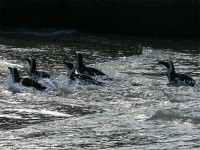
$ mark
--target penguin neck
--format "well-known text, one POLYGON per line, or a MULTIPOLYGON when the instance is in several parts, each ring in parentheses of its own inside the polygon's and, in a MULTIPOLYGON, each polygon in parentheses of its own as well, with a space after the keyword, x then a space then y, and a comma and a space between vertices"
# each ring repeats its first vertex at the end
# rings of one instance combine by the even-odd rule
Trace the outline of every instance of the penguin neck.
POLYGON ((77 55, 77 67, 79 68, 83 68, 84 66, 83 62, 83 58, 81 54, 79 52, 77 55))
POLYGON ((75 69, 74 68, 72 69, 68 69, 67 74, 68 78, 73 80, 74 79, 75 69))
POLYGON ((78 68, 82 68, 86 65, 83 64, 83 59, 79 59, 77 62, 77 66, 78 68))
POLYGON ((173 65, 172 68, 167 69, 167 76, 169 81, 174 81, 176 72, 175 73, 175 69, 173 65))
POLYGON ((31 66, 29 71, 31 72, 29 73, 34 73, 36 70, 36 65, 32 65, 34 66, 31 66))
POLYGON ((14 83, 18 83, 21 82, 22 78, 20 76, 18 72, 14 72, 16 73, 12 74, 12 76, 14 83))
POLYGON ((30 66, 29 71, 30 73, 34 73, 36 70, 36 64, 35 60, 31 60, 33 61, 30 61, 30 66))

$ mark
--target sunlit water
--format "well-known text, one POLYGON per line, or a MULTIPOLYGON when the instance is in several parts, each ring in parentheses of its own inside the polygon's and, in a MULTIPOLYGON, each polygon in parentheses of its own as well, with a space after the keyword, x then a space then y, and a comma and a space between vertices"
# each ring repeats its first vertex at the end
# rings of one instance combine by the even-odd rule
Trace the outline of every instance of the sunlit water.
MULTIPOLYGON (((200 78, 200 54, 198 41, 192 40, 167 40, 147 39, 123 36, 99 35, 81 33, 70 30, 65 33, 47 32, 31 32, 24 30, 20 33, 14 32, 7 34, 1 31, 0 44, 0 136, 0 145, 1 149, 89 149, 118 149, 122 150, 129 149, 200 149, 200 88, 199 84, 200 78), (66 67, 62 61, 74 61, 74 50, 83 53, 85 64, 98 68, 115 80, 111 81, 105 81, 105 86, 87 85, 83 85, 78 82, 73 83, 66 78, 66 67), (9 66, 14 66, 20 69, 20 73, 23 77, 27 75, 27 64, 24 59, 29 56, 34 56, 37 60, 38 64, 38 68, 51 72, 52 78, 39 81, 49 87, 48 89, 42 92, 30 88, 24 87, 19 84, 13 84, 8 69, 9 66), (185 73, 190 75, 195 79, 197 83, 195 87, 189 87, 183 86, 177 87, 168 85, 168 81, 165 73, 166 69, 162 66, 157 65, 157 60, 170 59, 174 61, 177 72, 185 73)), ((101 81, 104 79, 97 79, 101 81)))

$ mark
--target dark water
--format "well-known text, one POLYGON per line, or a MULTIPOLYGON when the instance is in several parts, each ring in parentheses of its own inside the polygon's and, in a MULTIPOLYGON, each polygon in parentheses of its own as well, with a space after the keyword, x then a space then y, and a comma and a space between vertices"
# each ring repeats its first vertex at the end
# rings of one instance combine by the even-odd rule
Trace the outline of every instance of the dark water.
POLYGON ((129 36, 107 35, 81 33, 75 30, 60 30, 40 31, 16 30, 11 33, 1 32, 0 43, 0 122, 0 145, 1 149, 124 149, 200 149, 200 106, 199 102, 200 98, 200 53, 198 40, 178 40, 139 38, 129 36), (74 50, 83 53, 85 63, 89 66, 92 66, 100 69, 111 77, 115 79, 114 81, 106 81, 106 86, 86 85, 80 85, 77 82, 70 84, 66 76, 66 67, 63 63, 63 60, 74 61, 74 50), (11 66, 19 67, 21 75, 27 76, 27 65, 24 59, 30 55, 36 57, 39 68, 51 72, 52 78, 39 81, 49 87, 49 88, 43 92, 36 91, 30 88, 24 87, 18 84, 13 84, 7 68, 11 66), (190 75, 195 79, 197 83, 195 87, 187 87, 185 86, 175 87, 167 85, 168 81, 165 72, 165 68, 157 65, 157 61, 163 59, 172 59, 178 72, 186 73, 190 75))

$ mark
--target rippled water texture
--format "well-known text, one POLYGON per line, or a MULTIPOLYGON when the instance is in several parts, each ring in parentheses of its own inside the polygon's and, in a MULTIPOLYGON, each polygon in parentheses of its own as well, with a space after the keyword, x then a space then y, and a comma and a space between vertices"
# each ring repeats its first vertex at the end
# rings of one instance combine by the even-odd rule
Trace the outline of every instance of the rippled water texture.
POLYGON ((24 29, 22 34, 14 32, 8 34, 1 31, 0 44, 0 144, 1 149, 84 149, 167 149, 200 149, 200 88, 199 84, 200 78, 200 59, 199 42, 195 40, 169 40, 147 39, 124 36, 98 35, 75 32, 67 32, 67 34, 56 34, 37 32, 24 34, 24 29), (66 67, 62 61, 74 61, 74 50, 83 53, 85 64, 100 69, 115 80, 106 82, 105 86, 87 85, 82 85, 77 82, 71 83, 66 77, 66 67), (27 64, 24 59, 29 56, 34 56, 38 63, 38 68, 51 72, 52 78, 39 81, 49 87, 45 92, 36 91, 18 84, 13 84, 8 69, 9 66, 14 66, 20 69, 20 73, 23 77, 27 75, 27 64), (157 60, 170 59, 174 61, 177 72, 185 73, 190 75, 195 79, 197 83, 195 87, 185 87, 187 86, 176 87, 168 85, 168 81, 165 73, 166 69, 162 66, 157 65, 157 60))

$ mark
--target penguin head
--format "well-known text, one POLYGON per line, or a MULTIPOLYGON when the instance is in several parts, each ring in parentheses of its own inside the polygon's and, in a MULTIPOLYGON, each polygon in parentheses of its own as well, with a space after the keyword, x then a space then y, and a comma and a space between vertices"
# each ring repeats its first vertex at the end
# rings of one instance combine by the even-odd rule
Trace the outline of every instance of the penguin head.
POLYGON ((28 63, 30 67, 29 68, 29 72, 34 72, 36 69, 36 60, 34 59, 35 58, 29 57, 25 59, 28 63))
POLYGON ((12 78, 14 82, 14 83, 19 82, 20 82, 20 77, 18 69, 14 67, 15 68, 9 67, 8 68, 10 71, 12 78))
POLYGON ((173 62, 169 60, 164 60, 166 61, 159 61, 158 64, 162 64, 163 65, 168 69, 168 68, 172 68, 173 64, 173 62))
POLYGON ((68 62, 64 62, 64 64, 66 64, 68 68, 67 75, 70 79, 73 75, 75 71, 76 65, 74 63, 68 62))
POLYGON ((83 66, 83 58, 82 54, 74 51, 75 54, 75 58, 77 62, 77 67, 79 67, 83 66))
POLYGON ((168 74, 171 73, 175 73, 175 69, 172 61, 168 60, 164 60, 166 61, 159 61, 158 64, 162 64, 163 65, 167 68, 167 72, 168 74))

